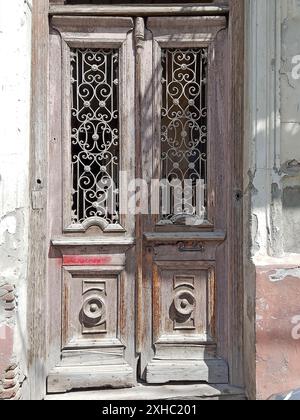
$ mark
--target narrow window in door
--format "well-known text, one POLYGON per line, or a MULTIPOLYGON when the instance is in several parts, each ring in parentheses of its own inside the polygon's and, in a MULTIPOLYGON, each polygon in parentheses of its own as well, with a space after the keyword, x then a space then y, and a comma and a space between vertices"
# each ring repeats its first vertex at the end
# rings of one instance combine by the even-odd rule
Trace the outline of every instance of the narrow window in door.
POLYGON ((105 49, 71 49, 71 75, 72 93, 71 128, 72 180, 73 184, 72 197, 72 224, 80 224, 91 218, 100 218, 111 224, 119 223, 119 95, 119 54, 117 50, 105 49))
POLYGON ((165 222, 167 221, 180 224, 180 220, 184 220, 184 216, 199 216, 204 219, 206 218, 206 195, 204 188, 207 183, 207 82, 208 48, 192 48, 188 49, 162 49, 162 100, 161 123, 161 178, 172 186, 171 193, 168 187, 169 200, 168 209, 162 204, 162 215, 165 222), (201 204, 201 187, 203 191, 203 199, 201 204))

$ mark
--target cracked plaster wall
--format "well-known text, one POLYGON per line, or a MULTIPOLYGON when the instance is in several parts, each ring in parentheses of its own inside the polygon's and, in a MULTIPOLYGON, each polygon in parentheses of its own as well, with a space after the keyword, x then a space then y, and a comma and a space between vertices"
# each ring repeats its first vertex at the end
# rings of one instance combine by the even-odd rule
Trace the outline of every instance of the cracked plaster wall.
POLYGON ((250 105, 250 112, 246 107, 246 119, 251 127, 248 134, 250 139, 246 146, 247 152, 246 160, 250 164, 245 169, 245 193, 251 195, 251 254, 254 259, 269 256, 276 258, 283 258, 287 253, 300 254, 300 243, 299 239, 300 229, 300 0, 282 0, 277 3, 277 9, 273 20, 267 15, 273 13, 271 5, 276 4, 275 0, 248 0, 253 7, 250 12, 258 14, 257 21, 257 43, 252 53, 255 58, 247 65, 254 66, 248 82, 250 86, 250 105), (292 77, 295 73, 295 57, 298 57, 298 78, 292 77), (260 14, 259 9, 266 12, 260 14), (260 48, 258 56, 256 48, 260 48), (267 50, 262 47, 268 45, 267 50))
POLYGON ((245 267, 245 280, 247 300, 246 331, 246 343, 254 336, 247 353, 251 357, 255 345, 255 364, 250 365, 256 373, 255 382, 255 391, 251 395, 264 399, 275 393, 283 392, 299 386, 300 369, 299 360, 300 337, 292 332, 300 328, 300 322, 295 327, 295 320, 300 320, 300 77, 295 79, 293 71, 295 67, 295 56, 300 56, 300 0, 249 0, 252 7, 250 15, 251 29, 248 35, 249 55, 249 94, 247 98, 249 111, 246 107, 246 126, 250 127, 245 137, 246 145, 245 174, 245 217, 246 231, 250 225, 248 252, 245 267), (254 334, 251 328, 252 315, 256 320, 254 334))
POLYGON ((1 149, 0 160, 0 399, 18 399, 26 395, 26 285, 27 260, 28 252, 28 213, 29 199, 28 184, 29 162, 30 106, 31 37, 31 2, 22 0, 0 0, 0 47, 1 55, 0 78, 0 113, 1 117, 0 132, 1 149), (21 394, 21 385, 25 380, 25 384, 21 394))
POLYGON ((281 151, 282 177, 283 224, 284 238, 284 251, 291 253, 300 253, 300 149, 300 72, 296 73, 297 78, 295 80, 295 66, 294 57, 300 57, 300 0, 290 1, 287 4, 283 12, 282 35, 282 55, 281 78, 281 138, 282 146, 281 151))

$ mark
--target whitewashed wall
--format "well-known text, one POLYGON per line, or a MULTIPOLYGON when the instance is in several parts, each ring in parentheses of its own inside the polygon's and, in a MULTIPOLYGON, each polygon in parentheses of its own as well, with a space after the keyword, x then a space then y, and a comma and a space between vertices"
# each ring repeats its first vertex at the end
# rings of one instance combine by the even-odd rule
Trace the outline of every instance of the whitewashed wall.
POLYGON ((299 348, 299 337, 294 332, 300 330, 300 326, 295 325, 300 318, 299 298, 300 294, 300 279, 299 275, 300 257, 300 79, 293 78, 293 58, 300 54, 300 0, 247 0, 246 29, 246 88, 245 115, 246 122, 245 145, 245 239, 249 238, 245 251, 245 264, 246 310, 245 314, 247 357, 246 375, 251 396, 264 399, 275 393, 282 392, 299 386, 300 369, 298 352, 299 348))
POLYGON ((281 159, 283 174, 282 182, 283 198, 283 227, 284 251, 288 253, 300 253, 300 148, 300 40, 300 0, 288 0, 282 8, 282 54, 281 77, 281 120, 282 124, 281 131, 282 146, 281 151, 281 159))
MULTIPOLYGON (((8 340, 9 345, 2 347, 2 364, 2 369, 8 369, 16 360, 19 364, 18 379, 22 382, 26 373, 26 282, 28 243, 28 217, 29 197, 28 184, 29 162, 30 110, 31 38, 31 2, 22 0, 0 0, 0 51, 1 55, 0 76, 0 142, 1 146, 0 161, 0 299, 0 338, 4 344, 5 335, 12 335, 8 340), (11 310, 9 303, 5 301, 5 285, 10 285, 15 288, 17 310, 11 310)), ((3 380, 0 368, 0 399, 1 397, 1 384, 3 389, 3 380)))

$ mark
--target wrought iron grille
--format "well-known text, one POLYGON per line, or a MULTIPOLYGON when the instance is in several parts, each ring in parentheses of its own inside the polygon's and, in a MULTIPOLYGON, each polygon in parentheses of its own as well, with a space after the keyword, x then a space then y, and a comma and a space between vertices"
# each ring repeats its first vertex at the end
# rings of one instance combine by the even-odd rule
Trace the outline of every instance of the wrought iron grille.
POLYGON ((206 192, 204 192, 203 203, 199 203, 199 186, 207 184, 207 140, 208 136, 207 123, 207 88, 208 48, 193 48, 191 49, 162 49, 162 91, 161 130, 161 178, 166 182, 177 186, 172 191, 169 206, 163 204, 163 192, 161 199, 161 210, 163 222, 173 223, 184 220, 185 215, 206 217, 206 192), (180 190, 179 194, 183 196, 181 202, 175 200, 176 188, 180 190), (186 185, 192 186, 189 190, 186 185))
POLYGON ((119 54, 117 50, 107 49, 71 49, 71 72, 72 94, 71 128, 72 178, 73 182, 72 201, 72 224, 80 224, 90 218, 100 217, 110 224, 119 224, 119 89, 119 54))

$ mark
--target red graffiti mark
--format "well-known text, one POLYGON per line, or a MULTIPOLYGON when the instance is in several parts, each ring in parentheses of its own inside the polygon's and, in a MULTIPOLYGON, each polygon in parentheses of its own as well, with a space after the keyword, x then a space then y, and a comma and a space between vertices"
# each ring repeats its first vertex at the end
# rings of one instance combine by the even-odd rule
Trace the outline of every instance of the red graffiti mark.
POLYGON ((108 265, 111 261, 111 256, 86 256, 72 255, 68 255, 63 257, 63 265, 66 266, 95 266, 108 265))

